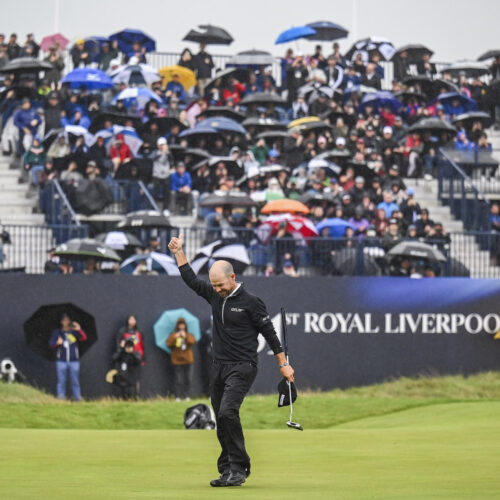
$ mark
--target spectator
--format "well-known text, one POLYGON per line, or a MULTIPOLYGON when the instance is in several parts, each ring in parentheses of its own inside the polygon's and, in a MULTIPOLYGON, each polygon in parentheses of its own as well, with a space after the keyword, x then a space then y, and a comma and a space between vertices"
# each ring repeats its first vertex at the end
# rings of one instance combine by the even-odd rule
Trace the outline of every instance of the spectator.
POLYGON ((408 226, 409 225, 413 224, 417 221, 418 217, 421 213, 421 209, 419 204, 414 198, 414 189, 409 187, 406 191, 407 198, 401 203, 400 208, 404 219, 408 226))
POLYGON ((101 53, 99 58, 98 69, 103 71, 107 71, 110 67, 111 61, 118 57, 118 50, 114 47, 110 47, 110 44, 106 42, 102 44, 101 53))
POLYGON ((33 141, 33 138, 37 133, 38 128, 42 122, 42 119, 32 107, 31 104, 30 99, 25 97, 21 102, 21 108, 14 114, 14 125, 18 128, 19 132, 18 154, 21 155, 30 147, 33 141))
POLYGON ((177 97, 181 102, 185 102, 186 98, 186 94, 183 86, 180 82, 178 73, 174 73, 172 76, 172 80, 167 83, 165 94, 166 98, 170 98, 173 96, 177 97))
POLYGON ((434 225, 434 221, 429 218, 429 210, 425 208, 421 210, 420 218, 415 222, 417 229, 417 233, 420 238, 426 238, 434 225))
POLYGON ((398 243, 401 241, 402 236, 399 230, 398 220, 392 217, 389 221, 388 231, 383 235, 381 243, 386 253, 398 243))
POLYGON ((205 92, 205 88, 212 76, 212 69, 214 68, 214 64, 211 56, 206 50, 206 44, 201 43, 199 52, 194 59, 194 66, 197 77, 198 83, 198 92, 200 96, 204 96, 205 92))
POLYGON ((17 42, 17 35, 18 34, 12 33, 7 44, 7 54, 10 60, 20 57, 21 49, 17 42))
POLYGON ((169 147, 167 141, 164 137, 160 137, 157 141, 157 150, 152 154, 153 166, 152 176, 153 182, 153 197, 158 200, 161 198, 161 194, 163 193, 163 206, 165 210, 169 207, 170 187, 170 178, 173 168, 174 159, 169 150, 169 147))
POLYGON ((168 337, 166 343, 167 347, 171 349, 171 361, 174 371, 174 393, 177 403, 184 397, 188 402, 190 399, 190 392, 192 367, 194 363, 194 358, 192 348, 196 341, 194 336, 187 331, 187 324, 184 318, 178 318, 174 331, 168 337))
POLYGON ((381 91, 381 78, 376 72, 376 64, 370 63, 366 65, 366 70, 362 77, 362 84, 368 87, 374 88, 381 91))
POLYGON ((85 47, 85 42, 83 39, 79 39, 70 51, 74 68, 83 67, 87 66, 91 63, 91 59, 89 54, 85 47))
POLYGON ((113 379, 113 383, 119 387, 121 398, 127 400, 132 399, 136 399, 138 395, 139 373, 141 361, 139 353, 134 348, 134 343, 132 339, 128 339, 123 342, 123 346, 112 356, 112 365, 115 371, 113 379))
POLYGON ((403 82, 406 76, 410 75, 410 65, 408 61, 408 55, 406 51, 402 51, 399 55, 393 62, 394 66, 394 79, 399 82, 403 82))
POLYGON ((30 33, 26 35, 26 40, 21 51, 21 57, 32 57, 37 59, 39 55, 40 46, 36 42, 34 38, 34 33, 30 33))
POLYGON ((184 162, 178 162, 176 165, 175 170, 170 177, 170 193, 171 197, 170 204, 170 212, 173 214, 191 214, 193 202, 191 190, 192 188, 192 182, 191 175, 186 170, 184 162))
POLYGON ((79 378, 80 365, 79 356, 79 344, 86 341, 87 337, 78 322, 71 320, 68 314, 63 314, 60 321, 61 327, 53 332, 49 342, 49 346, 56 351, 57 383, 57 397, 60 399, 66 399, 66 387, 67 375, 69 371, 72 393, 73 397, 75 401, 81 401, 81 392, 79 378))
POLYGON ((114 143, 111 147, 110 152, 110 156, 113 166, 114 172, 116 172, 121 165, 129 162, 133 157, 132 151, 129 146, 125 143, 125 139, 123 134, 119 133, 116 137, 114 143))
POLYGON ((427 53, 422 56, 422 60, 417 63, 417 74, 426 76, 431 79, 437 73, 436 68, 434 64, 430 62, 430 55, 427 53))
POLYGON ((398 206, 393 200, 393 193, 386 189, 383 193, 383 201, 377 205, 377 209, 383 209, 385 213, 385 218, 390 219, 394 211, 398 210, 398 206))

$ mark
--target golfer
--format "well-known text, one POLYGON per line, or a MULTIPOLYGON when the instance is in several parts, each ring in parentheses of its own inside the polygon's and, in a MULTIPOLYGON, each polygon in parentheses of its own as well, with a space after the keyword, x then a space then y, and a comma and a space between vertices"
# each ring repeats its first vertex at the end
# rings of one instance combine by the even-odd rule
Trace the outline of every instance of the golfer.
POLYGON ((281 374, 290 381, 294 380, 294 371, 287 361, 265 306, 262 300, 246 291, 242 283, 237 282, 232 266, 229 262, 221 260, 215 262, 210 269, 209 274, 210 284, 197 278, 189 264, 183 251, 183 237, 180 233, 179 238, 173 237, 168 246, 174 255, 182 277, 186 284, 211 305, 213 317, 213 351, 214 359, 210 374, 210 392, 212 405, 217 419, 217 434, 222 450, 217 463, 220 477, 211 481, 210 485, 216 487, 242 485, 250 474, 250 458, 246 452, 244 438, 239 415, 239 409, 257 374, 257 359, 258 333, 263 335, 277 358, 281 374))

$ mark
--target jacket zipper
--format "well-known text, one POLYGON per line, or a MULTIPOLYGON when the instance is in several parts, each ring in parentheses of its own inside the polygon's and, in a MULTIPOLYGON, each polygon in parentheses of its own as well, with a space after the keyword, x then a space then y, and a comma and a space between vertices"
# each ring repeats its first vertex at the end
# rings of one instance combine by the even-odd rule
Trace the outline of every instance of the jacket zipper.
POLYGON ((224 325, 224 310, 226 302, 229 297, 226 297, 223 302, 222 309, 222 322, 224 325))

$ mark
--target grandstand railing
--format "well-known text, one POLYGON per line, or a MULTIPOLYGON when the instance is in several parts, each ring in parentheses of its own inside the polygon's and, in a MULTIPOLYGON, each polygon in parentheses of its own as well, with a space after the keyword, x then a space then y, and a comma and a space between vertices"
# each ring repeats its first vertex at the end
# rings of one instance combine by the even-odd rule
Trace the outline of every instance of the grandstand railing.
POLYGON ((113 203, 106 208, 103 213, 110 214, 124 214, 139 210, 152 210, 159 211, 159 208, 148 188, 143 181, 121 180, 112 180, 110 184, 113 194, 113 203))
MULTIPOLYGON (((438 166, 438 198, 444 205, 448 205, 455 218, 462 220, 466 230, 471 231, 487 231, 490 229, 489 218, 490 204, 483 191, 479 189, 474 180, 459 165, 456 160, 461 158, 461 153, 454 150, 441 148, 439 151, 438 166)), ((480 157, 474 152, 465 152, 471 155, 472 160, 480 157)))

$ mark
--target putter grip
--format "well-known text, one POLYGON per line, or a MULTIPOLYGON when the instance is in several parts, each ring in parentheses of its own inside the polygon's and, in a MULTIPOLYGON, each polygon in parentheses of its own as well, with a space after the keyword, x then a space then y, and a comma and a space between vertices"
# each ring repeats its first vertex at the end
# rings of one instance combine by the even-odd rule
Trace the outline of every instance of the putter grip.
POLYGON ((288 361, 288 342, 286 326, 286 315, 285 310, 283 307, 280 309, 281 313, 282 332, 283 334, 283 346, 285 355, 287 358, 287 363, 288 361))

